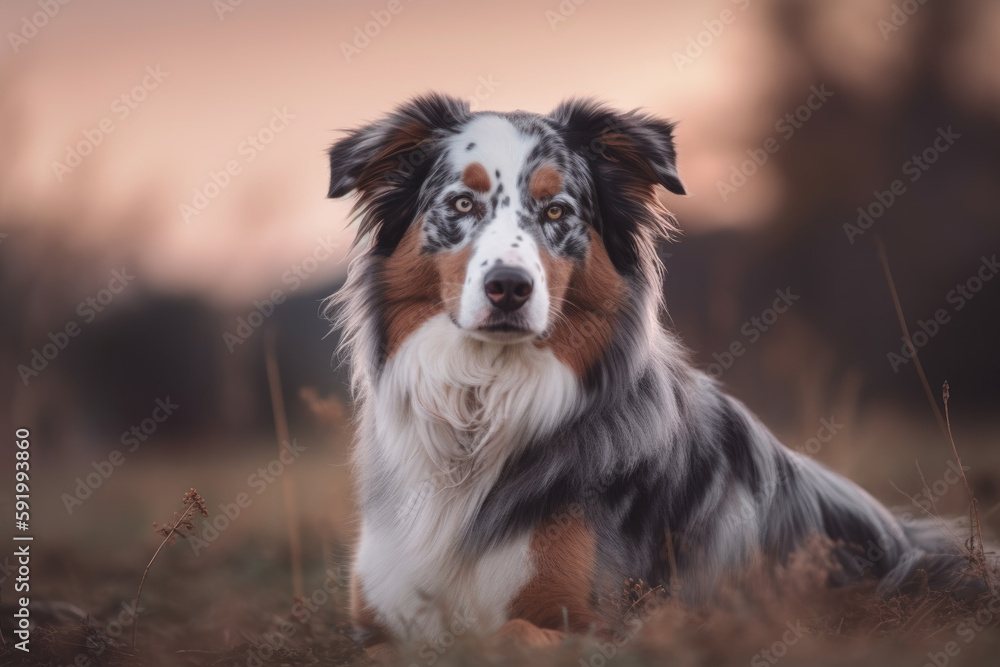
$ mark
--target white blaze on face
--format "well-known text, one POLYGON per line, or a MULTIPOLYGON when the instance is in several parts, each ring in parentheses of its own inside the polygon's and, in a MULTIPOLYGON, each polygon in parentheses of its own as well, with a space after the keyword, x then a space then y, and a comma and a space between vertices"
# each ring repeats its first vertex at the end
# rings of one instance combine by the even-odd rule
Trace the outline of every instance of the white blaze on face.
POLYGON ((502 184, 496 211, 488 211, 472 240, 472 253, 461 295, 458 321, 460 326, 474 335, 496 309, 485 293, 485 277, 498 263, 523 270, 531 278, 533 289, 528 301, 515 312, 533 336, 542 334, 548 326, 549 296, 545 273, 536 239, 518 224, 518 216, 525 214, 518 189, 518 178, 525 168, 526 158, 537 139, 521 134, 507 119, 488 115, 475 118, 457 135, 450 139, 449 154, 454 165, 460 173, 470 164, 478 163, 485 169, 490 181, 490 192, 478 193, 477 197, 488 202, 502 184), (509 205, 501 205, 508 196, 509 205))

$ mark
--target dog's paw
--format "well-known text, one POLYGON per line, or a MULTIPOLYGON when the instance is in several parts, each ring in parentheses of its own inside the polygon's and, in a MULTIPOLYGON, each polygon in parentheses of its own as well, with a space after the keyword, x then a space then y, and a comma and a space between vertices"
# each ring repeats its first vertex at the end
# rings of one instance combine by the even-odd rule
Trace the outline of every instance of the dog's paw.
POLYGON ((395 664, 398 660, 399 656, 398 650, 389 642, 382 642, 364 648, 364 653, 370 665, 374 665, 382 667, 388 667, 395 664))

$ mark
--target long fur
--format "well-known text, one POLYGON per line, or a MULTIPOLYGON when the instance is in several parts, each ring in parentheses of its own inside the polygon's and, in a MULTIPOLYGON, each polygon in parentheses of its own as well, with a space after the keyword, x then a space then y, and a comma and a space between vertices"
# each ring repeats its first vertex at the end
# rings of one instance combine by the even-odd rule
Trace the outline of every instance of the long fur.
POLYGON ((724 394, 719 385, 691 364, 676 335, 663 326, 662 267, 655 248, 673 228, 654 188, 684 193, 676 169, 671 125, 637 112, 620 113, 590 101, 569 101, 550 115, 499 114, 526 135, 552 137, 566 156, 559 165, 584 164, 589 217, 624 287, 601 357, 577 377, 549 351, 528 344, 489 343, 465 336, 445 314, 429 308, 426 319, 395 352, 388 349, 384 280, 387 262, 448 177, 442 166, 447 142, 475 117, 460 101, 430 95, 404 106, 386 120, 355 131, 331 150, 332 197, 357 189, 361 231, 369 245, 352 263, 346 285, 328 306, 340 328, 358 408, 357 472, 362 514, 362 539, 356 566, 360 583, 356 594, 370 612, 357 625, 396 636, 427 637, 446 627, 451 610, 461 609, 481 631, 492 631, 511 618, 511 599, 542 567, 530 544, 537 530, 571 509, 582 517, 594 549, 586 594, 596 608, 628 576, 655 586, 681 581, 680 594, 693 603, 703 602, 753 564, 778 565, 815 534, 832 541, 839 568, 832 577, 840 585, 873 576, 886 594, 900 593, 921 569, 940 587, 961 580, 967 564, 960 551, 926 520, 904 524, 860 487, 783 446, 740 402, 724 394))

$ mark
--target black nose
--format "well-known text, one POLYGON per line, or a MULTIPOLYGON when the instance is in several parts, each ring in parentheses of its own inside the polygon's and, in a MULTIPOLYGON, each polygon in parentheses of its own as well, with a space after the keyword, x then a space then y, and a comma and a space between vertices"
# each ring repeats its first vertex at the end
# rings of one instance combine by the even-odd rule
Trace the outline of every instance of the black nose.
POLYGON ((506 266, 496 266, 487 272, 484 281, 486 295, 497 308, 506 312, 512 312, 521 307, 531 296, 533 285, 531 277, 522 269, 506 266))

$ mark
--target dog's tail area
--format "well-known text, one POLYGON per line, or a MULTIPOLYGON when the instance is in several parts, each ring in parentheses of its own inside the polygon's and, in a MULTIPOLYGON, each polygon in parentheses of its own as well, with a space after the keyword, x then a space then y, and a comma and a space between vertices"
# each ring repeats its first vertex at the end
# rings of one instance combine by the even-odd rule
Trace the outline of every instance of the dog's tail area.
POLYGON ((995 584, 987 554, 970 549, 965 539, 969 537, 968 522, 917 515, 926 514, 922 508, 914 507, 891 512, 856 484, 830 471, 811 459, 783 448, 775 454, 784 462, 784 473, 777 485, 772 507, 790 506, 790 520, 776 526, 771 537, 790 552, 813 532, 826 536, 836 545, 833 555, 840 571, 834 575, 835 582, 845 584, 871 577, 878 579, 878 590, 886 596, 913 593, 923 590, 946 591, 958 598, 970 601, 989 592, 995 584))
POLYGON ((991 591, 995 584, 991 563, 992 549, 986 544, 978 554, 969 535, 969 521, 928 517, 909 519, 911 513, 908 507, 896 513, 909 545, 894 566, 880 581, 879 590, 888 595, 924 586, 931 590, 948 591, 957 598, 970 602, 991 591))

